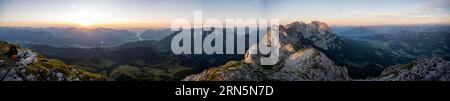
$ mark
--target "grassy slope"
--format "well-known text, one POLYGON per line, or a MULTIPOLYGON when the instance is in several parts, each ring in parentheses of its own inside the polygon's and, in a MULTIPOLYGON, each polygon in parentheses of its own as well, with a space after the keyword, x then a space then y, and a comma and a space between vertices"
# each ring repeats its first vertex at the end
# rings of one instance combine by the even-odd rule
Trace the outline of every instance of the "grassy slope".
MULTIPOLYGON (((37 79, 40 80, 45 80, 46 77, 50 76, 52 71, 57 71, 67 75, 78 75, 80 74, 85 76, 85 78, 81 78, 81 80, 87 80, 90 78, 94 79, 95 80, 106 80, 106 78, 102 75, 95 73, 88 72, 84 70, 80 70, 79 74, 76 73, 72 71, 70 71, 72 67, 73 68, 78 68, 75 66, 69 65, 59 60, 53 59, 49 59, 40 54, 38 54, 38 62, 27 65, 26 70, 27 73, 38 74, 44 75, 37 79)), ((6 42, 2 41, 0 41, 0 59, 2 60, 6 60, 7 58, 7 56, 3 53, 6 53, 9 49, 9 47, 14 46, 18 46, 16 45, 10 44, 6 42)), ((21 49, 20 46, 19 49, 21 49)))

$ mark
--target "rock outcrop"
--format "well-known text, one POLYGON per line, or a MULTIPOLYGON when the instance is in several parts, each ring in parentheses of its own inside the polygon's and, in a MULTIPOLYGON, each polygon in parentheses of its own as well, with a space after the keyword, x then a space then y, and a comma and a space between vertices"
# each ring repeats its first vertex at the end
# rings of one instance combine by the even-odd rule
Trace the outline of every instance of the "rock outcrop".
MULTIPOLYGON (((335 49, 339 48, 340 41, 338 39, 337 35, 331 32, 327 24, 317 21, 313 21, 312 23, 306 24, 302 22, 294 22, 285 26, 279 25, 279 38, 278 42, 275 47, 280 49, 280 59, 283 60, 287 58, 298 50, 304 48, 316 48, 322 50, 326 50, 335 49)), ((264 55, 257 53, 257 45, 252 45, 248 50, 245 55, 245 62, 255 64, 259 64, 260 57, 264 55)), ((273 40, 270 40, 271 32, 270 29, 261 42, 263 44, 268 45, 273 40)))
POLYGON ((17 53, 20 58, 20 62, 19 63, 23 65, 26 65, 37 62, 38 61, 36 53, 33 52, 29 49, 21 49, 23 50, 18 50, 18 53, 17 53))
POLYGON ((423 58, 416 60, 407 64, 397 65, 386 68, 379 77, 370 79, 369 80, 391 81, 449 81, 450 79, 450 61, 446 61, 441 58, 437 57, 434 57, 429 59, 423 58))
POLYGON ((251 65, 241 61, 230 61, 224 65, 217 67, 213 67, 198 74, 191 75, 186 77, 183 81, 263 81, 268 80, 268 77, 267 77, 270 72, 269 70, 264 69, 261 67, 256 65, 252 66, 251 65))
POLYGON ((243 61, 231 61, 224 65, 217 67, 211 68, 202 72, 198 74, 191 75, 182 80, 189 81, 306 81, 311 81, 322 80, 326 81, 345 80, 351 80, 348 76, 347 71, 344 67, 337 66, 321 52, 313 48, 309 48, 307 49, 303 49, 289 56, 289 58, 283 62, 273 66, 267 67, 261 66, 254 64, 250 64, 243 61))
POLYGON ((295 53, 290 55, 284 62, 282 66, 279 71, 276 72, 271 75, 271 80, 293 81, 304 80, 323 80, 327 81, 340 80, 349 80, 348 74, 346 68, 335 65, 333 61, 329 59, 326 55, 319 51, 313 48, 307 48, 305 49, 299 50, 299 51, 295 53))

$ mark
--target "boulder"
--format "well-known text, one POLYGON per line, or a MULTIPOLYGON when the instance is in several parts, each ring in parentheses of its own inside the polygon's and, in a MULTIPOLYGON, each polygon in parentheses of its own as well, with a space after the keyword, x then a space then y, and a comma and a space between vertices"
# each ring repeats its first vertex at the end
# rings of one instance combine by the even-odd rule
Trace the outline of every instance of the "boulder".
POLYGON ((26 65, 37 62, 38 61, 37 56, 35 53, 28 49, 24 49, 26 50, 20 50, 18 51, 18 55, 20 58, 20 62, 22 65, 26 65))

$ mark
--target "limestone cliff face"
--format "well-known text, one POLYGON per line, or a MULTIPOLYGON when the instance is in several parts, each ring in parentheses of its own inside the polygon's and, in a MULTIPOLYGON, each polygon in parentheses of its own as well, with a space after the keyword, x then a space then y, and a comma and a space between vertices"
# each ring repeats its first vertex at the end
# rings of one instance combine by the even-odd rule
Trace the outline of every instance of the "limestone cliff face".
MULTIPOLYGON (((339 48, 340 41, 338 39, 337 35, 331 32, 327 24, 317 21, 313 21, 312 23, 306 24, 302 22, 294 22, 285 26, 279 26, 279 42, 276 42, 275 47, 280 49, 280 60, 284 60, 294 53, 303 48, 317 48, 322 50, 326 50, 339 48)), ((257 45, 252 45, 246 53, 244 61, 251 64, 259 64, 260 60, 261 54, 257 53, 257 45)), ((271 43, 271 31, 268 32, 261 42, 263 44, 267 45, 271 43)))
POLYGON ((284 80, 288 81, 309 80, 324 80, 328 81, 337 80, 349 80, 348 74, 346 68, 335 65, 333 61, 331 61, 326 55, 321 52, 313 48, 308 48, 297 51, 296 53, 290 55, 283 63, 284 63, 280 70, 272 74, 271 77, 272 80, 284 80))
POLYGON ((189 81, 306 81, 315 81, 319 80, 328 81, 340 81, 351 80, 348 76, 347 71, 344 67, 336 66, 333 61, 332 61, 321 52, 313 48, 305 48, 307 49, 302 49, 292 54, 286 59, 276 65, 272 66, 259 66, 261 65, 247 63, 243 61, 231 61, 224 65, 217 67, 211 68, 202 72, 198 74, 191 75, 182 80, 189 81))
POLYGON ((317 21, 313 21, 310 23, 306 24, 303 22, 296 22, 286 25, 286 28, 282 27, 281 32, 285 34, 283 34, 283 38, 290 39, 291 42, 304 42, 300 44, 306 44, 314 46, 325 50, 337 48, 337 43, 332 43, 338 38, 336 34, 332 33, 330 29, 327 24, 322 22, 317 21))
MULTIPOLYGON (((336 42, 337 36, 329 30, 329 27, 324 23, 314 21, 306 25, 304 22, 296 22, 283 26, 278 27, 280 31, 279 35, 279 39, 273 47, 280 49, 280 57, 278 63, 272 66, 260 66, 260 57, 263 57, 264 55, 257 53, 257 45, 252 45, 247 52, 244 61, 232 63, 228 63, 226 67, 221 66, 203 71, 202 73, 189 76, 184 79, 185 80, 199 81, 208 80, 222 80, 229 81, 227 80, 249 81, 272 80, 285 80, 289 81, 304 80, 350 80, 347 73, 347 70, 343 67, 338 66, 325 55, 316 48, 324 50, 337 48, 336 42)), ((271 32, 269 31, 260 43, 268 45, 274 41, 271 40, 271 32)))

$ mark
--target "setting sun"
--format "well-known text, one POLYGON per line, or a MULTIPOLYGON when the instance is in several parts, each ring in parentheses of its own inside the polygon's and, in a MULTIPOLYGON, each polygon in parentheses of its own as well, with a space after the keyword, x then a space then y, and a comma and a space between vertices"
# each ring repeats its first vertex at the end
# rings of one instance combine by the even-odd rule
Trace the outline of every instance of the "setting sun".
POLYGON ((94 25, 96 21, 100 19, 98 15, 94 13, 86 11, 81 11, 74 13, 68 16, 68 21, 74 24, 76 24, 83 27, 90 27, 94 25))

